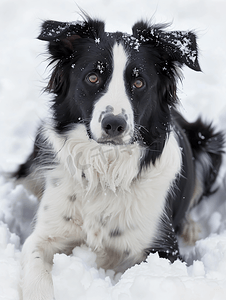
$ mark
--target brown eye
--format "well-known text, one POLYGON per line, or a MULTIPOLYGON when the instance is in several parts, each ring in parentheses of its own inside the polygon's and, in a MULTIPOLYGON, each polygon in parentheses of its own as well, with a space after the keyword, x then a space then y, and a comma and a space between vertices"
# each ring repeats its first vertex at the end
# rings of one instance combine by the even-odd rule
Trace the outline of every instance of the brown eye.
POLYGON ((97 75, 95 74, 90 74, 90 76, 89 74, 87 78, 90 83, 94 84, 99 82, 99 79, 97 75))
POLYGON ((138 89, 143 87, 144 86, 144 82, 140 79, 136 79, 134 83, 133 82, 134 87, 138 89))

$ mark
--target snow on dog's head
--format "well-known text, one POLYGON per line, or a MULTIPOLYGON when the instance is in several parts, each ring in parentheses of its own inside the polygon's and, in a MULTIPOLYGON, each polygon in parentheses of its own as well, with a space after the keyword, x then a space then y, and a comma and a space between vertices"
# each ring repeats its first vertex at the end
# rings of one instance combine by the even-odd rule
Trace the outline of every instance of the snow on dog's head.
POLYGON ((103 22, 87 17, 86 21, 67 23, 48 21, 44 22, 39 39, 48 41, 52 62, 56 62, 47 90, 56 94, 52 106, 55 124, 55 128, 60 134, 64 134, 80 123, 84 125, 89 138, 100 144, 107 144, 123 146, 137 142, 147 150, 141 161, 141 167, 155 161, 161 155, 170 130, 170 109, 177 103, 176 88, 176 83, 179 76, 179 68, 184 64, 195 70, 200 70, 197 58, 197 49, 195 33, 189 32, 168 32, 164 30, 166 26, 152 25, 142 22, 136 23, 132 29, 132 35, 119 32, 111 33, 105 32, 103 22))

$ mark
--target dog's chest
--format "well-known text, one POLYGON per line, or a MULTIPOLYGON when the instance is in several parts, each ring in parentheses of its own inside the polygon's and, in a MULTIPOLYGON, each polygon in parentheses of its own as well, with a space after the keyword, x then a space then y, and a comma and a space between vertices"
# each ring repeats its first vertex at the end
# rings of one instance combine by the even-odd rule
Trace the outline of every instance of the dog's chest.
POLYGON ((51 223, 49 235, 57 236, 64 238, 71 243, 72 241, 81 243, 85 243, 94 250, 101 256, 101 266, 106 263, 107 258, 103 259, 103 255, 112 256, 116 256, 118 261, 124 260, 125 256, 135 257, 139 256, 145 248, 149 247, 157 229, 159 218, 164 208, 166 189, 157 190, 152 188, 156 183, 156 178, 151 178, 147 175, 136 180, 132 183, 129 191, 125 191, 119 188, 114 192, 107 188, 103 188, 100 184, 91 192, 86 191, 85 186, 87 185, 86 178, 83 178, 83 186, 67 174, 62 168, 59 168, 52 172, 48 180, 46 193, 41 204, 43 210, 50 206, 52 213, 43 212, 51 223))
POLYGON ((104 190, 100 184, 91 192, 87 194, 84 188, 86 179, 83 179, 84 186, 82 187, 71 178, 67 178, 66 174, 62 173, 62 176, 58 176, 58 179, 51 178, 52 183, 55 187, 53 192, 55 195, 55 204, 64 221, 64 227, 69 235, 76 231, 76 238, 78 238, 78 233, 87 245, 96 250, 99 250, 108 247, 114 248, 118 251, 128 251, 129 247, 135 252, 140 251, 140 244, 150 242, 152 232, 156 226, 156 224, 151 225, 154 219, 154 214, 158 214, 158 211, 150 209, 151 202, 150 190, 143 186, 142 182, 134 182, 130 191, 124 191, 119 189, 114 192, 106 187, 104 190), (144 228, 148 228, 148 232, 145 234, 144 228), (144 237, 142 242, 142 235, 148 235, 144 237), (136 249, 136 243, 139 249, 136 249))
POLYGON ((110 268, 123 263, 127 260, 133 259, 132 264, 141 260, 145 249, 150 247, 159 229, 160 220, 164 210, 166 196, 180 168, 180 152, 176 140, 172 137, 161 157, 157 162, 138 176, 135 167, 137 160, 123 152, 127 157, 126 166, 123 159, 114 160, 115 164, 109 162, 109 167, 99 168, 99 161, 87 164, 89 168, 84 173, 78 171, 71 173, 64 165, 65 160, 63 155, 58 166, 47 174, 47 181, 45 193, 39 211, 38 220, 46 235, 56 237, 56 241, 63 241, 62 248, 63 252, 68 245, 75 246, 84 242, 96 252, 101 262, 99 266, 110 268), (121 176, 133 171, 132 179, 128 181, 126 176, 121 176), (114 257, 112 263, 108 264, 110 257, 114 257))
POLYGON ((51 202, 54 207, 54 214, 50 217, 55 219, 55 224, 61 220, 62 224, 58 228, 58 236, 66 237, 70 240, 78 240, 82 243, 86 243, 90 247, 98 253, 109 251, 117 252, 118 255, 125 254, 135 256, 146 248, 150 246, 153 237, 158 225, 159 218, 163 210, 165 201, 165 193, 162 189, 156 194, 151 185, 155 184, 155 180, 148 177, 137 179, 131 185, 130 191, 125 191, 119 188, 114 192, 106 187, 104 190, 100 184, 91 192, 87 193, 84 187, 86 186, 86 178, 83 179, 84 186, 82 186, 61 170, 57 170, 51 174, 48 187, 52 192, 51 197, 43 198, 44 202, 51 202), (158 201, 155 200, 157 196, 158 201))

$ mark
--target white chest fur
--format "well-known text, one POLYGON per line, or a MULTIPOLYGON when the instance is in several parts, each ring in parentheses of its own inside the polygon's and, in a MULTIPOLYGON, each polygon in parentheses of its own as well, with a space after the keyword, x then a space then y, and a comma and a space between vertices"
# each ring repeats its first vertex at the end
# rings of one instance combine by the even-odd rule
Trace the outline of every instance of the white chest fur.
POLYGON ((114 267, 126 260, 133 263, 143 260, 143 249, 150 247, 159 225, 159 220, 164 210, 166 196, 172 185, 176 175, 180 171, 181 161, 181 153, 173 133, 171 133, 160 158, 155 163, 138 175, 138 164, 143 150, 137 145, 115 147, 106 145, 100 145, 93 141, 90 141, 84 133, 82 125, 76 130, 72 131, 67 140, 63 140, 58 136, 48 134, 50 141, 58 155, 58 166, 53 170, 48 172, 46 190, 39 209, 36 229, 41 235, 45 234, 46 238, 50 238, 56 243, 57 251, 64 251, 80 243, 85 243, 98 253, 98 265, 105 268, 114 267), (112 261, 108 260, 111 255, 112 261))

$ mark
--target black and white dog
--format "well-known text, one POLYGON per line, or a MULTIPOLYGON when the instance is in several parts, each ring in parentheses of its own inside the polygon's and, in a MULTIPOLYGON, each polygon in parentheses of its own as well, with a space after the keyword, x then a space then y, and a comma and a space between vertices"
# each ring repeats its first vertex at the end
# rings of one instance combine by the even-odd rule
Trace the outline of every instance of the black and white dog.
POLYGON ((119 32, 113 33, 105 32, 103 22, 88 17, 82 22, 64 23, 53 21, 44 22, 39 39, 48 42, 53 71, 46 90, 54 94, 51 110, 53 116, 49 121, 45 121, 38 132, 33 152, 26 163, 20 166, 16 176, 26 182, 41 199, 34 230, 23 246, 22 257, 22 292, 24 300, 54 299, 50 267, 56 252, 69 254, 76 245, 87 244, 96 254, 98 267, 122 272, 136 263, 143 262, 150 252, 158 252, 160 256, 173 261, 180 257, 176 235, 180 234, 190 241, 196 238, 191 233, 194 229, 190 230, 189 212, 203 197, 211 192, 221 163, 224 140, 222 132, 215 132, 212 126, 204 123, 199 119, 194 123, 187 123, 175 108, 178 102, 176 85, 180 74, 180 69, 184 64, 196 71, 200 71, 195 33, 189 32, 166 32, 166 26, 138 22, 133 26, 131 35, 119 32))

